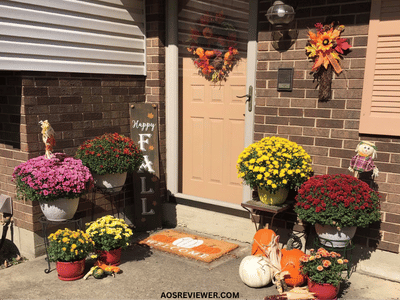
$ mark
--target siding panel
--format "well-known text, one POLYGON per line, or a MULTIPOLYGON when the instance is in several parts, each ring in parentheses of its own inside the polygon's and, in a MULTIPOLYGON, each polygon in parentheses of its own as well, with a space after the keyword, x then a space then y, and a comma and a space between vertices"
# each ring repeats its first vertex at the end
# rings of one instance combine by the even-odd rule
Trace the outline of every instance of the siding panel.
POLYGON ((145 23, 144 0, 127 1, 117 0, 77 1, 45 0, 12 0, 0 2, 0 60, 1 68, 5 70, 30 70, 125 74, 146 75, 145 48, 145 23))

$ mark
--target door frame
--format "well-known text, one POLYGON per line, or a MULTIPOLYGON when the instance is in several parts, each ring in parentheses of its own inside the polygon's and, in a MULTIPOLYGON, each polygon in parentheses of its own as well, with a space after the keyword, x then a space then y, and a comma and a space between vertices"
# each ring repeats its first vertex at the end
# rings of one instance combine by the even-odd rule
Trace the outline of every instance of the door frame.
MULTIPOLYGON (((241 205, 183 194, 179 192, 179 158, 179 61, 178 38, 178 6, 176 0, 167 0, 166 7, 166 46, 165 95, 166 131, 166 182, 168 195, 193 201, 242 210, 241 205)), ((258 18, 258 1, 249 1, 249 39, 247 47, 247 68, 246 91, 248 91, 250 85, 253 86, 252 111, 246 109, 245 118, 245 125, 244 148, 254 142, 254 128, 256 72, 257 56, 257 36, 258 32, 257 28, 258 18)), ((247 185, 243 185, 242 202, 251 199, 251 188, 247 185)))

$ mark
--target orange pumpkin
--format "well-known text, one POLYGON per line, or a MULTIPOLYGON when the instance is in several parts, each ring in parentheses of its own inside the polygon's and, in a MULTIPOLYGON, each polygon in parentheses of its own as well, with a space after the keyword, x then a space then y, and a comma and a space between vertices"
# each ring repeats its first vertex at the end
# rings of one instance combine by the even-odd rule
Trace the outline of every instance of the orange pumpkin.
POLYGON ((252 250, 251 254, 254 255, 265 255, 264 251, 261 249, 260 245, 265 248, 267 248, 270 244, 272 240, 276 237, 276 235, 274 231, 270 229, 265 228, 257 231, 253 239, 254 241, 252 246, 252 250))
POLYGON ((282 253, 281 264, 282 271, 288 271, 290 274, 285 276, 284 279, 287 285, 292 286, 300 286, 304 284, 305 280, 305 275, 302 275, 300 271, 300 259, 305 253, 298 249, 294 249, 290 250, 282 249, 281 252, 282 253))
POLYGON ((207 58, 211 58, 215 56, 215 54, 213 50, 209 50, 205 51, 205 54, 207 58))

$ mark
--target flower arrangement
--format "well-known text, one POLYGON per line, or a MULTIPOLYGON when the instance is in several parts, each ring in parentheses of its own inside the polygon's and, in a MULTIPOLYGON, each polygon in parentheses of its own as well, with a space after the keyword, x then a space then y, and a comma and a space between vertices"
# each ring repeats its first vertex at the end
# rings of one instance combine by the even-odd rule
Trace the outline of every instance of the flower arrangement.
POLYGON ((129 227, 123 219, 119 219, 114 217, 110 215, 106 215, 92 222, 86 224, 87 227, 86 232, 92 239, 94 241, 96 250, 102 250, 109 251, 115 249, 128 247, 130 239, 133 234, 132 230, 129 227))
POLYGON ((336 286, 338 286, 341 281, 343 281, 342 272, 347 270, 347 266, 348 260, 341 257, 340 253, 326 251, 324 248, 320 248, 316 251, 310 248, 310 254, 303 255, 300 259, 300 270, 303 275, 307 275, 309 279, 316 283, 321 284, 327 283, 336 286))
POLYGON ((310 38, 308 44, 305 48, 308 57, 314 61, 311 71, 316 73, 320 70, 319 74, 320 84, 320 100, 327 100, 330 96, 330 86, 332 78, 332 66, 337 74, 341 74, 342 70, 339 64, 340 56, 351 47, 346 38, 340 38, 340 34, 343 32, 345 27, 342 25, 336 25, 333 23, 323 26, 320 22, 314 25, 318 33, 314 34, 311 30, 308 34, 310 38), (322 70, 321 66, 325 67, 322 70))
POLYGON ((93 186, 93 178, 88 168, 82 164, 81 160, 79 160, 62 153, 53 153, 49 159, 45 155, 33 158, 19 165, 14 169, 13 176, 13 180, 16 184, 17 194, 17 199, 29 199, 33 201, 51 202, 60 198, 77 198, 90 190, 93 186))
POLYGON ((50 261, 54 261, 69 262, 82 260, 88 256, 88 254, 94 250, 94 243, 88 234, 80 230, 74 231, 67 228, 63 229, 60 229, 53 233, 48 236, 49 242, 48 253, 50 261))
POLYGON ((295 211, 301 220, 311 223, 312 225, 317 224, 335 226, 340 228, 352 226, 365 227, 372 223, 380 220, 380 207, 379 194, 373 190, 364 182, 350 175, 338 174, 332 175, 317 175, 312 177, 301 186, 296 197, 295 211))
POLYGON ((311 165, 311 158, 301 146, 284 138, 274 137, 266 137, 261 140, 250 145, 240 154, 237 163, 238 177, 243 179, 244 182, 252 187, 259 187, 264 188, 274 194, 279 188, 295 188, 300 187, 302 183, 308 180, 312 175, 313 171, 311 165))
POLYGON ((107 133, 93 139, 85 141, 78 149, 75 155, 76 158, 82 160, 82 163, 89 168, 91 172, 98 175, 122 173, 135 171, 139 168, 143 161, 143 156, 141 151, 135 144, 133 140, 117 133, 107 133))
POLYGON ((237 43, 237 36, 235 28, 231 22, 227 21, 222 12, 213 16, 209 14, 206 14, 201 17, 197 28, 191 30, 191 35, 189 40, 190 46, 187 50, 191 53, 195 66, 199 69, 199 73, 208 80, 214 82, 224 81, 239 59, 239 52, 236 47, 237 43))

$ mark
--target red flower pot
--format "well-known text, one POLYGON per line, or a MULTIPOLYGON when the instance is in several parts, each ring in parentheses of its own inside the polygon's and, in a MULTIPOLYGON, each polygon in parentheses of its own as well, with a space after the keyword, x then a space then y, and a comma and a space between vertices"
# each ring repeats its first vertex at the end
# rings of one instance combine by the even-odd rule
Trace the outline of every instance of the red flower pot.
POLYGON ((337 295, 339 291, 340 285, 336 286, 335 286, 331 284, 324 283, 326 284, 321 284, 313 282, 312 280, 308 278, 308 284, 309 292, 315 293, 314 296, 319 300, 335 300, 337 299, 337 295))
POLYGON ((97 252, 99 261, 108 265, 118 266, 120 263, 122 249, 120 248, 116 249, 113 249, 109 251, 102 250, 98 250, 97 252))
POLYGON ((58 278, 61 280, 66 281, 70 281, 79 279, 83 277, 84 276, 85 264, 85 259, 83 259, 79 261, 67 262, 61 262, 57 261, 56 264, 56 269, 58 273, 58 278))

